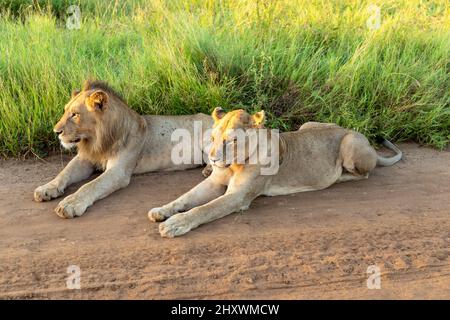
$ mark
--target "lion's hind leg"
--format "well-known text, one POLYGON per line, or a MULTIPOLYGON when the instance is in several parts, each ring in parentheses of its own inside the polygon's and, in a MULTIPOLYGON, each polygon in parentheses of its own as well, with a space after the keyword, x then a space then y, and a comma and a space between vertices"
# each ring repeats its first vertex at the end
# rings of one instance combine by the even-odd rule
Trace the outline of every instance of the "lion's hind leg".
POLYGON ((338 182, 354 180, 359 180, 367 178, 370 172, 375 168, 377 160, 377 156, 376 152, 369 143, 365 136, 359 133, 351 131, 343 137, 340 147, 340 157, 344 171, 338 182))

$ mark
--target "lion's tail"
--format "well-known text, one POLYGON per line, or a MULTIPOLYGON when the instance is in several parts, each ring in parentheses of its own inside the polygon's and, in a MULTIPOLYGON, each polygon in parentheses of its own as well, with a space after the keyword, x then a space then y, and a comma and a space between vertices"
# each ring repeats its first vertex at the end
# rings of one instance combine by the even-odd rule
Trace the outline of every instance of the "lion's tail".
POLYGON ((383 139, 381 143, 384 146, 392 151, 396 153, 396 155, 392 157, 385 157, 378 155, 377 158, 377 165, 380 166, 390 166, 396 163, 402 159, 402 152, 399 148, 389 141, 385 139, 383 139))

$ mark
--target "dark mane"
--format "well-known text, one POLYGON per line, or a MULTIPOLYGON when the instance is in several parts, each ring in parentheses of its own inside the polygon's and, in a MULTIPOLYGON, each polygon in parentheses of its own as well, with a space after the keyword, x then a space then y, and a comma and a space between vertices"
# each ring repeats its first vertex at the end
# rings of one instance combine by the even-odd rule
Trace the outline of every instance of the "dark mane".
POLYGON ((98 80, 86 80, 83 85, 83 91, 86 91, 95 89, 99 89, 104 91, 109 94, 114 96, 121 100, 122 102, 126 103, 122 96, 119 94, 109 85, 106 82, 98 80))

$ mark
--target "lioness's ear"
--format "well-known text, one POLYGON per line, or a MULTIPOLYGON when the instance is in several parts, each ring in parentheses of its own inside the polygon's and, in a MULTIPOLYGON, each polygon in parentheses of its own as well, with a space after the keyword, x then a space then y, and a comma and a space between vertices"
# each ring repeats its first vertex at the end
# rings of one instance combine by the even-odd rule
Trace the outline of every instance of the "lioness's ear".
POLYGON ((73 98, 78 95, 81 91, 77 89, 76 89, 72 91, 71 96, 73 98))
POLYGON ((264 125, 265 119, 265 114, 264 110, 262 110, 252 115, 252 119, 254 124, 256 127, 260 127, 264 125))
POLYGON ((108 96, 107 93, 101 90, 96 90, 88 96, 86 100, 86 104, 89 110, 92 111, 104 111, 107 105, 108 100, 108 96))
POLYGON ((221 107, 216 107, 212 113, 212 117, 215 122, 217 122, 221 120, 226 113, 221 107))

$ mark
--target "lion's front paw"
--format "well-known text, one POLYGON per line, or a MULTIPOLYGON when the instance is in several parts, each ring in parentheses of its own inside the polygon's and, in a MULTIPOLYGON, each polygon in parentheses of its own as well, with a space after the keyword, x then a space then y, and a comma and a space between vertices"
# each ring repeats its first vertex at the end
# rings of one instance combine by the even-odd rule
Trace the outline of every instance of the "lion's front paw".
POLYGON ((52 199, 56 198, 60 196, 65 192, 56 186, 50 183, 45 185, 37 187, 34 192, 34 200, 38 202, 48 201, 52 199))
POLYGON ((162 237, 166 237, 171 238, 182 235, 190 231, 192 228, 189 224, 185 217, 185 213, 181 213, 179 214, 174 216, 170 218, 164 222, 159 225, 159 231, 162 237))
POLYGON ((170 216, 169 212, 162 207, 152 208, 148 213, 148 217, 150 221, 155 222, 160 222, 165 220, 170 216))
POLYGON ((79 197, 74 194, 67 197, 61 201, 58 205, 55 210, 56 214, 62 218, 73 218, 79 216, 80 216, 85 212, 87 207, 84 203, 79 197))
POLYGON ((212 165, 209 164, 204 167, 202 171, 202 175, 205 177, 209 177, 213 171, 212 165))

